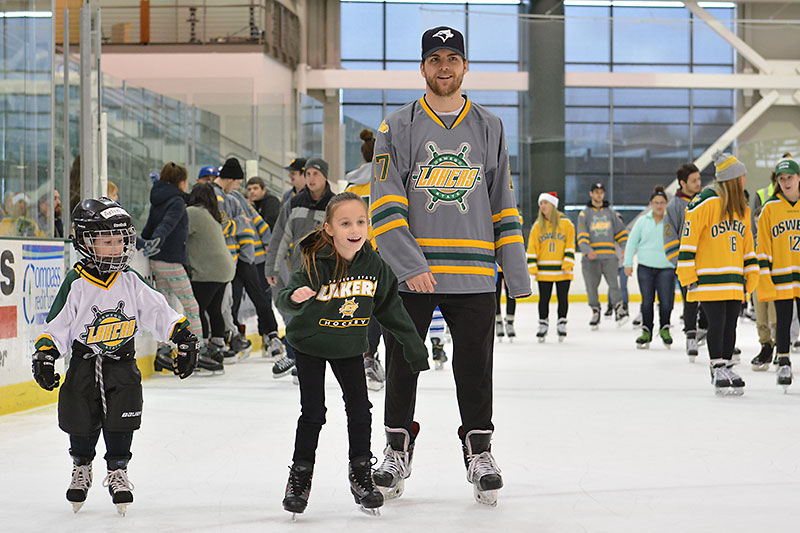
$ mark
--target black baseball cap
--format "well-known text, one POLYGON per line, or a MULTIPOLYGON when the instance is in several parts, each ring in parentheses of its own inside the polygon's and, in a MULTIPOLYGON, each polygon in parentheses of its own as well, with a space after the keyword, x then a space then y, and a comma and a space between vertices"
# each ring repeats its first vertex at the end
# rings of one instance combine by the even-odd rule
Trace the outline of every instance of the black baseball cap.
POLYGON ((462 58, 466 59, 464 40, 462 33, 452 28, 445 26, 441 26, 427 30, 423 33, 422 40, 422 61, 438 50, 445 49, 458 53, 462 58))
POLYGON ((303 172, 306 164, 306 158, 294 158, 288 166, 284 167, 284 169, 292 171, 298 171, 303 172))
POLYGON ((592 185, 590 190, 593 191, 597 189, 601 189, 605 191, 605 187, 603 183, 598 182, 593 184, 592 185))

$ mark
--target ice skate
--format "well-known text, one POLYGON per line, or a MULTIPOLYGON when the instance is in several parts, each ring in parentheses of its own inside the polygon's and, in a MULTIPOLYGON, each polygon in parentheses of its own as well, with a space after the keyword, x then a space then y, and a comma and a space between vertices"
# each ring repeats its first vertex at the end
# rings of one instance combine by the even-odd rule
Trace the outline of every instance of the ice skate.
POLYGON ((627 308, 621 304, 618 304, 615 309, 615 319, 617 327, 621 327, 629 321, 629 316, 627 308))
POLYGON ((125 517, 127 506, 133 502, 133 496, 132 492, 134 485, 128 480, 126 467, 113 470, 109 470, 106 477, 103 482, 103 486, 108 488, 110 494, 119 514, 125 517))
POLYGON ((637 349, 649 349, 650 344, 652 339, 652 335, 650 330, 647 326, 643 326, 641 331, 641 335, 635 340, 637 349))
POLYGON ((173 370, 173 350, 171 346, 166 344, 163 344, 158 346, 154 361, 154 368, 156 373, 160 373, 162 370, 166 370, 171 373, 173 370))
POLYGON ((274 362, 278 361, 285 353, 285 347, 279 337, 274 334, 266 334, 262 336, 262 358, 266 359, 267 361, 274 362))
POLYGON ((501 343, 505 334, 502 317, 497 314, 495 324, 495 332, 496 336, 501 343))
POLYGON ((295 360, 291 359, 287 356, 284 356, 278 361, 273 365, 272 372, 273 378, 278 379, 290 375, 292 369, 295 365, 295 360))
POLYGON ((614 311, 610 303, 607 306, 606 310, 603 314, 603 315, 606 319, 610 319, 613 315, 614 311))
POLYGON ((717 366, 711 366, 711 382, 715 389, 715 394, 718 396, 725 396, 730 393, 731 381, 724 363, 717 363, 717 366))
POLYGON ((503 482, 500 471, 491 453, 491 442, 492 430, 472 430, 466 434, 462 443, 465 465, 467 469, 467 481, 473 484, 474 497, 478 503, 489 505, 493 507, 497 505, 497 501, 499 489, 503 487, 503 482))
POLYGON ((299 386, 299 375, 298 377, 297 366, 293 367, 291 371, 292 383, 295 385, 299 386))
POLYGON ((599 308, 592 308, 592 317, 589 324, 592 330, 594 331, 598 330, 601 317, 599 308))
MULTIPOLYGON (((410 477, 413 457, 414 444, 408 431, 403 428, 390 428, 386 428, 387 445, 384 451, 384 460, 380 466, 373 474, 374 483, 386 499, 399 498, 404 492, 404 480, 410 477)), ((412 422, 412 433, 415 439, 419 432, 419 423, 412 422)))
POLYGON ((641 326, 643 321, 642 314, 643 313, 639 312, 632 322, 633 326, 637 327, 641 326))
POLYGON ((231 337, 230 344, 231 350, 237 353, 237 359, 242 360, 248 358, 251 353, 252 348, 252 344, 242 333, 236 333, 231 337))
POLYGON ((734 347, 733 353, 731 359, 731 364, 735 365, 741 363, 740 359, 741 351, 738 347, 734 347))
POLYGON ((743 395, 744 391, 745 383, 743 379, 735 372, 730 363, 727 369, 727 373, 731 383, 730 395, 739 396, 743 395))
POLYGON ((770 370, 769 368, 773 358, 773 354, 774 346, 770 343, 763 343, 761 346, 761 350, 751 361, 752 370, 758 372, 770 370))
POLYGON ((368 389, 376 391, 384 389, 385 375, 383 367, 378 359, 376 354, 364 354, 364 365, 368 389))
POLYGON ((296 461, 290 468, 290 472, 285 491, 285 496, 282 503, 284 509, 292 514, 292 520, 296 521, 296 514, 302 514, 306 509, 308 502, 313 474, 313 464, 305 461, 296 461))
POLYGON ((372 463, 372 457, 366 456, 353 459, 349 465, 349 475, 350 489, 355 501, 363 512, 372 516, 380 516, 379 508, 384 504, 384 497, 380 490, 376 487, 373 480, 372 463))
POLYGON ((788 388, 792 383, 792 377, 791 362, 788 354, 780 354, 778 357, 778 367, 776 377, 776 381, 778 385, 783 387, 784 393, 788 392, 788 388))
POLYGON ((696 331, 696 337, 698 345, 699 346, 705 345, 706 341, 707 333, 707 329, 699 328, 696 331))
POLYGON ((698 344, 696 338, 696 331, 686 331, 686 353, 691 363, 694 363, 698 354, 698 344))
POLYGON ((443 342, 437 337, 431 337, 432 351, 432 357, 435 364, 435 370, 441 370, 444 368, 444 364, 448 359, 444 350, 443 342))
POLYGON ((661 339, 663 344, 670 350, 673 343, 673 339, 670 333, 670 325, 665 325, 660 328, 659 332, 659 336, 661 339))
POLYGON ((558 341, 563 342, 567 334, 567 328, 566 330, 567 322, 567 318, 559 318, 557 323, 557 327, 558 341))
POLYGON ((508 315, 506 318, 505 325, 506 334, 509 340, 509 342, 513 342, 516 335, 514 326, 514 322, 513 315, 510 319, 508 315))
POLYGON ((222 354, 218 352, 218 349, 214 344, 208 343, 199 349, 197 359, 197 369, 201 371, 197 373, 199 374, 218 375, 224 373, 224 367, 223 362, 218 359, 222 359, 222 354))
POLYGON ((539 319, 539 328, 536 334, 539 343, 545 343, 546 337, 549 327, 549 323, 548 319, 539 319))
POLYGON ((85 502, 88 491, 92 484, 92 466, 90 458, 77 457, 73 457, 73 466, 71 482, 66 493, 67 500, 72 504, 73 512, 77 513, 81 508, 85 502))
POLYGON ((792 344, 791 350, 793 353, 797 353, 800 352, 800 340, 796 341, 792 344))

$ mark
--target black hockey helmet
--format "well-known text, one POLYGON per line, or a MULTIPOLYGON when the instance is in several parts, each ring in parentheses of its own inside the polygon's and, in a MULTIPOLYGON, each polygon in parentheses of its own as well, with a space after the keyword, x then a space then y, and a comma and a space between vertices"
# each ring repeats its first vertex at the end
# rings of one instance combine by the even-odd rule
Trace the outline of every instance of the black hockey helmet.
POLYGON ((74 208, 71 218, 74 232, 73 245, 80 254, 95 265, 100 272, 107 273, 117 272, 125 269, 135 254, 136 231, 132 224, 130 214, 117 203, 105 196, 98 199, 84 199, 74 208), (105 244, 111 248, 121 243, 119 252, 101 256, 96 251, 96 244, 101 243, 100 239, 112 239, 105 244))

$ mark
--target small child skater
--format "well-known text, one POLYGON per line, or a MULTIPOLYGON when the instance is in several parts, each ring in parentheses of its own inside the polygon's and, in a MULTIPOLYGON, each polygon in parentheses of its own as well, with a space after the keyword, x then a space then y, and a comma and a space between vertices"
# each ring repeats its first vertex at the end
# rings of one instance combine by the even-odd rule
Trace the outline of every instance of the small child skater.
POLYGON ((427 350, 399 297, 397 279, 388 266, 367 242, 368 223, 367 206, 359 196, 349 191, 332 197, 326 208, 324 225, 301 240, 303 264, 280 292, 277 301, 278 308, 292 319, 287 327, 287 340, 295 350, 301 400, 301 414, 298 420, 293 460, 283 502, 284 509, 295 514, 304 512, 308 501, 319 434, 325 420, 324 383, 326 363, 330 364, 333 372, 342 389, 348 421, 350 490, 356 502, 368 514, 378 515, 384 497, 372 483, 371 418, 362 354, 368 350, 367 329, 372 316, 403 345, 405 357, 414 373, 428 369, 427 350))
POLYGON ((127 478, 127 466, 130 459, 133 431, 140 427, 143 402, 141 376, 135 361, 134 337, 143 330, 151 331, 158 341, 172 340, 178 345, 177 357, 173 362, 173 371, 183 379, 191 374, 196 363, 197 339, 188 329, 188 320, 170 308, 164 297, 153 289, 128 265, 135 252, 136 233, 128 212, 108 198, 82 200, 72 212, 73 244, 82 258, 67 274, 47 317, 44 330, 35 343, 36 352, 31 356, 34 379, 44 390, 53 391, 59 384, 60 376, 54 372, 54 361, 71 350, 71 357, 64 384, 60 389, 58 408, 59 427, 70 436, 70 454, 73 459, 72 479, 66 496, 76 512, 82 507, 92 483, 92 463, 101 430, 106 444, 107 475, 104 481, 120 514, 124 515, 127 507, 133 500, 133 485, 127 478))

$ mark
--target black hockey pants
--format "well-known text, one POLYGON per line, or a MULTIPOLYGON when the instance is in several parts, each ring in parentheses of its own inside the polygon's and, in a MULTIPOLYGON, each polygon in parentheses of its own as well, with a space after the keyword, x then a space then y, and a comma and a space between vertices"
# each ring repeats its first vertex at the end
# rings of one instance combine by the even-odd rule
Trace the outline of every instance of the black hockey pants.
MULTIPOLYGON (((457 397, 464 434, 474 429, 493 430, 492 417, 492 382, 495 300, 495 293, 465 294, 429 294, 401 292, 400 296, 421 338, 426 338, 434 309, 438 306, 449 328, 453 342, 453 352, 452 363, 456 386, 457 397)), ((403 355, 403 347, 392 335, 386 332, 385 341, 387 349, 386 371, 385 426, 392 428, 404 428, 411 433, 411 427, 414 416, 418 375, 414 373, 403 355)))
POLYGON ((278 326, 271 305, 271 298, 264 289, 259 277, 264 277, 263 265, 260 274, 256 265, 237 260, 235 276, 232 282, 232 291, 233 299, 232 312, 234 320, 238 324, 238 313, 242 297, 243 289, 252 301, 255 307, 258 319, 258 326, 259 334, 277 333, 278 326))

